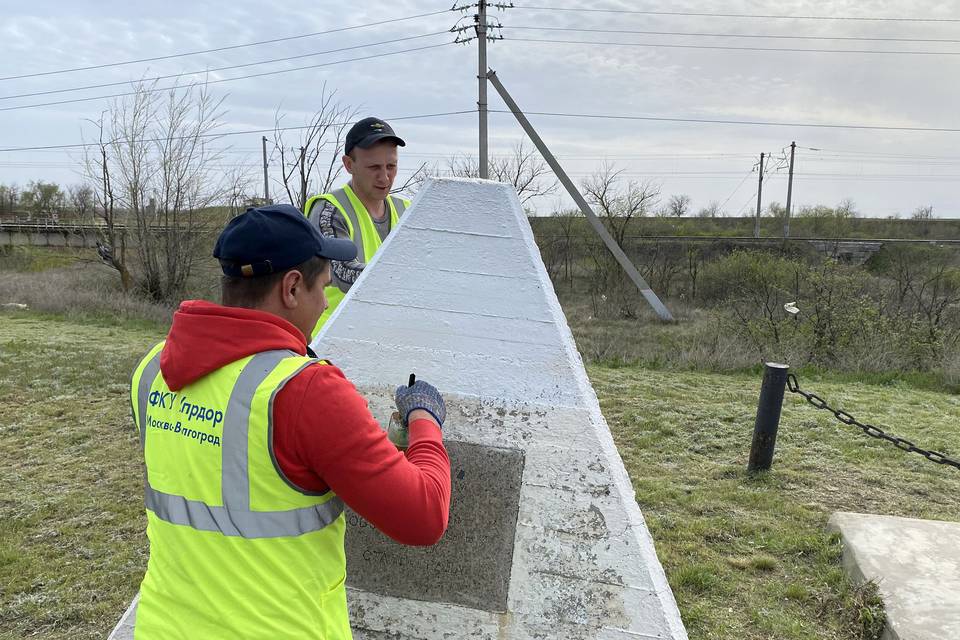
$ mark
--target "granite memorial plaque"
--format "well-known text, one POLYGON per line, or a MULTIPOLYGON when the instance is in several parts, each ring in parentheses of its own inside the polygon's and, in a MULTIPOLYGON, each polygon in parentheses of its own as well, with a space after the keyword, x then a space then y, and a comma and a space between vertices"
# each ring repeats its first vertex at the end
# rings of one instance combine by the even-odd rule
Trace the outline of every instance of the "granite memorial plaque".
POLYGON ((522 450, 499 448, 464 442, 444 442, 451 464, 452 488, 450 517, 447 531, 439 543, 430 547, 412 547, 395 543, 348 508, 346 538, 347 584, 374 593, 427 601, 451 603, 488 611, 506 611, 524 461, 522 450))

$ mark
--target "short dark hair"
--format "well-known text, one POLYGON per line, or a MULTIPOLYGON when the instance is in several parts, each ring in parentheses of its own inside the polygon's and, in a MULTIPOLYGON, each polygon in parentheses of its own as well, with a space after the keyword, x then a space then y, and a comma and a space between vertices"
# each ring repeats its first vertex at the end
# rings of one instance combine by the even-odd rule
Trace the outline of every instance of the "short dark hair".
POLYGON ((325 269, 329 261, 318 256, 313 256, 304 262, 283 271, 255 277, 242 277, 223 275, 221 279, 221 301, 224 306, 255 308, 259 306, 276 284, 280 282, 287 273, 294 270, 300 271, 304 278, 305 284, 308 290, 312 290, 317 283, 321 274, 325 269))

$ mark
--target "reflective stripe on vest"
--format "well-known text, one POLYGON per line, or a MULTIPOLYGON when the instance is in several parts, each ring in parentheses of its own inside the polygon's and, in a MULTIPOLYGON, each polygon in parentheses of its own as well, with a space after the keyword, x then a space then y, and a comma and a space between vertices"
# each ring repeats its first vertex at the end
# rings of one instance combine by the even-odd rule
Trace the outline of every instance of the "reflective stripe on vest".
MULTIPOLYGON (((310 507, 279 511, 251 511, 248 460, 250 405, 254 393, 282 360, 297 355, 288 351, 270 351, 254 355, 243 369, 231 392, 223 420, 221 482, 223 506, 214 506, 156 490, 150 485, 148 473, 145 488, 146 507, 162 520, 204 531, 218 531, 224 535, 248 538, 262 538, 295 536, 323 529, 337 519, 343 511, 343 503, 338 497, 310 507)), ((138 423, 142 449, 146 451, 146 427, 143 422, 153 384, 160 372, 158 350, 143 368, 138 384, 138 423)), ((284 379, 284 383, 313 362, 308 361, 284 379)))

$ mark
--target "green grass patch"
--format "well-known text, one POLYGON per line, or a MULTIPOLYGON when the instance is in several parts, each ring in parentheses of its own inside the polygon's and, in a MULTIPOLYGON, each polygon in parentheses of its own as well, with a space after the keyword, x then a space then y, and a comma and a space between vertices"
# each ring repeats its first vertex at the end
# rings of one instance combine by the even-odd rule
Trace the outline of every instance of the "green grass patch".
POLYGON ((0 458, 4 461, 0 468, 0 637, 103 638, 115 624, 138 585, 146 564, 145 519, 142 504, 141 464, 138 440, 130 418, 128 382, 132 368, 146 349, 164 335, 159 330, 73 323, 29 314, 0 315, 0 458))
MULTIPOLYGON (((761 377, 759 373, 712 374, 594 365, 588 369, 648 523, 691 639, 877 639, 883 627, 883 609, 874 585, 853 586, 842 572, 840 539, 824 530, 830 514, 838 510, 960 521, 960 473, 868 437, 787 394, 772 471, 748 477, 746 468, 761 377)), ((821 373, 817 378, 801 378, 801 384, 862 419, 930 448, 960 456, 960 396, 895 384, 868 384, 821 373)))

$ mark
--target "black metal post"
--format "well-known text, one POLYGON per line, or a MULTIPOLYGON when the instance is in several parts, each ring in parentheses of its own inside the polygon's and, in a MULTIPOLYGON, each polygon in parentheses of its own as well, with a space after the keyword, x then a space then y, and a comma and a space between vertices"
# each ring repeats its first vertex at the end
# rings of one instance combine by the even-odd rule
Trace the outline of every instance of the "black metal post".
POLYGON ((759 399, 754 431, 748 466, 748 472, 752 472, 769 470, 772 463, 789 366, 776 363, 765 363, 764 375, 759 399))

